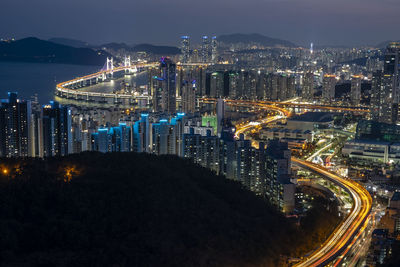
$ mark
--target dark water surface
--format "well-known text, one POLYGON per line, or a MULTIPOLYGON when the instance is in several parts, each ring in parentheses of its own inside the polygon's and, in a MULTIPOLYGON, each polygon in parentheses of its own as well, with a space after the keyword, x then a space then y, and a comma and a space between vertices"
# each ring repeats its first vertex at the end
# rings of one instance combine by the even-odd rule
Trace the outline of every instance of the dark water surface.
POLYGON ((86 75, 97 71, 101 69, 101 66, 85 66, 79 65, 57 64, 35 63, 5 62, 0 62, 0 99, 7 98, 7 91, 14 91, 18 92, 19 97, 27 100, 36 93, 38 94, 39 101, 44 104, 53 99, 56 84, 63 81, 69 80, 76 77, 86 75))

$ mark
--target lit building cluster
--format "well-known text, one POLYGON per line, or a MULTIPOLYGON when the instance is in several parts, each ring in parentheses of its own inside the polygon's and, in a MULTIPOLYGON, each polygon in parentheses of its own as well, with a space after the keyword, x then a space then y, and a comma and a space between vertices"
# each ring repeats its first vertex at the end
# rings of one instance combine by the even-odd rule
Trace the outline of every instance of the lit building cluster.
POLYGON ((1 142, 0 155, 4 157, 38 157, 61 156, 66 155, 72 152, 71 133, 71 114, 68 107, 63 107, 56 102, 52 101, 49 105, 45 105, 40 108, 31 106, 31 101, 23 101, 17 98, 17 93, 9 93, 9 98, 2 101, 0 109, 0 134, 1 142))
POLYGON ((216 36, 208 37, 210 36, 202 36, 201 41, 200 47, 195 48, 191 49, 190 37, 186 35, 181 37, 181 43, 180 47, 181 51, 181 63, 216 63, 218 59, 217 48, 218 45, 216 36))

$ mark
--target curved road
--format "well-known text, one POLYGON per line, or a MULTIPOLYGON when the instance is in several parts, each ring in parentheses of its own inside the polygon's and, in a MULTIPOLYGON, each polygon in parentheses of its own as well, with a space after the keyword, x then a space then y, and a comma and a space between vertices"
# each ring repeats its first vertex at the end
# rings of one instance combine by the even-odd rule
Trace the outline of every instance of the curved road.
POLYGON ((350 213, 329 238, 320 248, 296 266, 322 266, 345 254, 345 252, 349 245, 352 245, 353 239, 361 231, 365 230, 364 224, 370 213, 372 205, 372 199, 368 191, 363 186, 352 180, 343 178, 336 174, 331 172, 325 168, 303 160, 292 157, 292 161, 299 166, 310 170, 317 173, 334 182, 349 192, 353 199, 353 207, 350 213))
MULTIPOLYGON (((351 247, 360 236, 365 229, 365 225, 370 213, 372 205, 372 199, 369 193, 363 186, 352 180, 344 178, 319 165, 314 164, 307 161, 292 157, 292 162, 297 165, 303 168, 308 169, 326 178, 344 188, 351 196, 353 200, 353 206, 350 212, 343 222, 339 225, 327 240, 315 251, 295 266, 301 267, 310 266, 323 266, 336 260, 335 267, 339 264, 345 254, 349 251, 351 247)), ((241 126, 237 129, 236 134, 243 133, 251 129, 260 124, 266 124, 279 119, 285 118, 290 113, 281 111, 283 109, 270 105, 265 105, 265 108, 275 110, 280 112, 281 116, 270 117, 259 121, 259 124, 249 123, 241 126)), ((264 105, 260 103, 258 105, 264 105)))

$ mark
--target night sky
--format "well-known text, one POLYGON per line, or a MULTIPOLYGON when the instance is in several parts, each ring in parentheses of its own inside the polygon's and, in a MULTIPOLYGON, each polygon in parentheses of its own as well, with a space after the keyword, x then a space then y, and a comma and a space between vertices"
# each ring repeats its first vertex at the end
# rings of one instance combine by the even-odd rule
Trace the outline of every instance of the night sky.
POLYGON ((169 44, 176 45, 180 35, 188 34, 193 38, 199 39, 202 34, 249 33, 259 33, 272 37, 289 40, 304 45, 313 42, 317 45, 352 45, 375 44, 387 40, 400 39, 400 0, 394 0, 201 0, 36 0, 0 0, 0 37, 12 37, 21 38, 29 36, 36 36, 40 38, 63 37, 78 39, 95 44, 110 42, 142 43, 169 44))

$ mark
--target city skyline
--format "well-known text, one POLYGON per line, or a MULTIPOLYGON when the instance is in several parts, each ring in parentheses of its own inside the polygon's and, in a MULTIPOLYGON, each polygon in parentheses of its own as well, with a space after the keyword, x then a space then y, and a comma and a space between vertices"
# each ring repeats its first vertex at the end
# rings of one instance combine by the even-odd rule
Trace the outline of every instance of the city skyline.
POLYGON ((224 0, 213 2, 207 0, 200 3, 177 0, 165 2, 157 0, 146 1, 146 3, 128 2, 122 0, 114 1, 110 8, 106 8, 97 1, 95 6, 93 1, 77 2, 76 0, 55 3, 47 0, 24 3, 25 9, 20 9, 18 1, 5 0, 0 11, 0 23, 7 26, 0 30, 0 36, 4 38, 11 37, 20 38, 35 36, 46 39, 54 37, 62 37, 82 40, 95 44, 99 44, 111 42, 146 43, 177 45, 179 37, 183 34, 193 36, 201 36, 205 34, 258 33, 275 38, 285 39, 304 46, 312 42, 316 45, 374 45, 389 40, 396 40, 396 26, 399 21, 396 11, 400 4, 396 1, 390 0, 381 1, 371 0, 366 1, 354 0, 350 2, 342 0, 333 2, 312 0, 298 1, 253 0, 244 2, 228 2, 224 0), (167 18, 170 27, 160 27, 167 18), (99 27, 95 30, 90 27, 95 24, 99 27))
POLYGON ((20 0, 3 0, 0 20, 0 71, 0 220, 2 237, 0 241, 1 264, 5 266, 86 266, 90 264, 98 266, 260 266, 298 267, 323 266, 400 266, 400 43, 398 33, 400 2, 393 0, 268 0, 140 1, 114 0, 58 1, 40 0, 24 3, 20 0))

